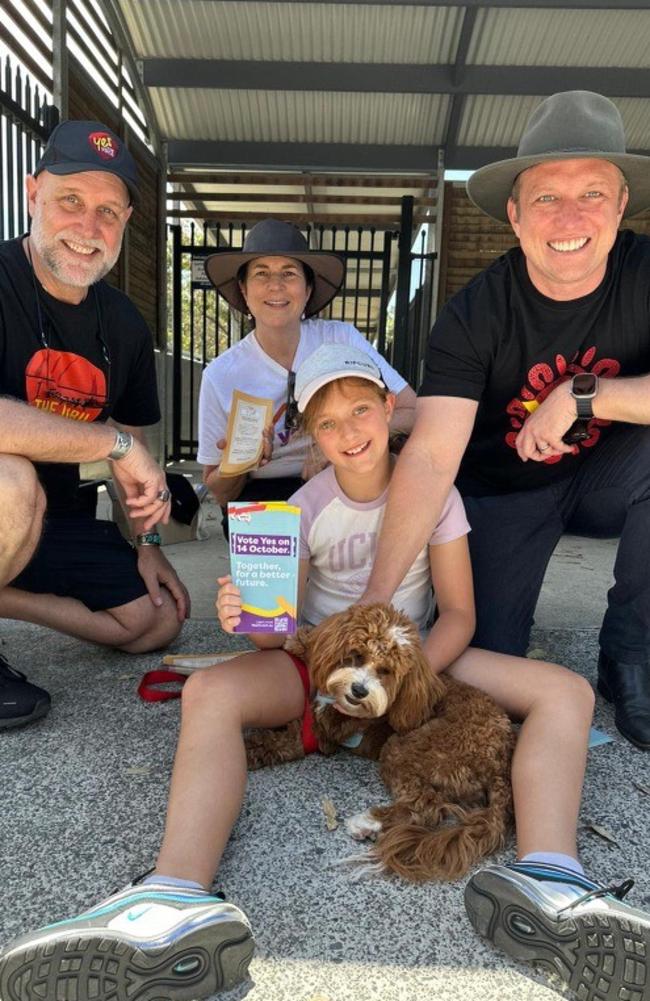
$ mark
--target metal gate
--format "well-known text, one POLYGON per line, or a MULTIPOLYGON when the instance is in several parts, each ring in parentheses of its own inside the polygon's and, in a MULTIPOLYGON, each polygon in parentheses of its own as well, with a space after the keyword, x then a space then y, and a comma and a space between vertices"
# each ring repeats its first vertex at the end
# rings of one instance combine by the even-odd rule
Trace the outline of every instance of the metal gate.
MULTIPOLYGON (((346 262, 344 286, 321 316, 351 322, 416 389, 419 382, 433 307, 435 253, 428 250, 431 240, 422 229, 413 248, 413 197, 407 196, 403 199, 400 231, 372 227, 312 225, 301 229, 312 249, 337 252, 346 262)), ((232 310, 207 280, 203 265, 205 258, 220 248, 241 248, 249 224, 209 221, 201 224, 190 222, 170 226, 172 289, 172 410, 170 459, 195 459, 198 444, 197 409, 202 368, 247 333, 251 323, 232 310)))
MULTIPOLYGON (((246 334, 250 328, 249 321, 232 311, 206 278, 203 266, 204 259, 221 248, 241 248, 247 231, 247 223, 206 222, 171 226, 173 346, 172 375, 172 429, 171 456, 174 460, 195 458, 197 448, 197 404, 201 373, 206 364, 246 334)), ((320 316, 351 322, 390 361, 394 353, 393 332, 389 323, 388 305, 391 294, 391 275, 394 271, 398 232, 363 227, 314 225, 301 230, 313 250, 335 251, 344 259, 346 266, 344 285, 335 299, 320 316)))

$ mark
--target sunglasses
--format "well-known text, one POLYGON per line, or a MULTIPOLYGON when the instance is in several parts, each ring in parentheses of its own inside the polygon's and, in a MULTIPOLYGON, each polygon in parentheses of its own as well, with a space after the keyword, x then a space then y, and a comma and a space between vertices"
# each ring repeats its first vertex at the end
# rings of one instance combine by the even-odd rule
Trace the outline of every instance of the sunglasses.
POLYGON ((295 430, 299 427, 299 417, 298 404, 295 395, 295 387, 296 373, 289 370, 287 384, 287 394, 284 424, 284 429, 288 431, 295 430))

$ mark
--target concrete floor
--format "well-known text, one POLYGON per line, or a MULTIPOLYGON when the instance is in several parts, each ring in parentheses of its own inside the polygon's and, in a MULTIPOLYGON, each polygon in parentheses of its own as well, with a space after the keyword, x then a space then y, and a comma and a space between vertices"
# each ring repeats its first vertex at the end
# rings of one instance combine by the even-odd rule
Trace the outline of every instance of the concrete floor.
MULTIPOLYGON (((252 773, 244 806, 220 868, 217 885, 250 915, 257 941, 250 982, 221 997, 227 1001, 377 1001, 552 1001, 562 989, 541 971, 515 964, 486 946, 474 935, 463 910, 463 882, 414 886, 383 878, 356 883, 339 861, 356 849, 340 827, 331 833, 325 826, 322 799, 331 798, 342 818, 385 797, 374 765, 342 753, 330 759, 313 755, 304 761, 252 773)), ((115 890, 153 864, 161 836, 168 782, 179 725, 179 703, 145 704, 138 699, 135 686, 144 671, 160 665, 161 654, 133 657, 91 646, 24 623, 2 622, 0 652, 53 694, 53 709, 43 722, 1 735, 3 794, 0 798, 0 944, 25 930, 77 912, 115 890)), ((609 707, 598 698, 594 725, 614 737, 613 742, 590 750, 578 841, 585 868, 602 880, 637 879, 629 902, 650 910, 650 822, 647 755, 618 738, 609 707), (592 823, 611 832, 614 844, 597 835, 592 823)), ((532 644, 594 681, 598 627, 611 574, 615 543, 566 538, 557 550, 545 582, 532 644)), ((226 552, 214 504, 206 507, 207 540, 166 545, 165 550, 192 592, 193 615, 172 650, 201 653, 246 646, 245 639, 223 635, 214 618, 215 577, 227 568, 226 552)), ((499 858, 511 858, 512 845, 499 858)))

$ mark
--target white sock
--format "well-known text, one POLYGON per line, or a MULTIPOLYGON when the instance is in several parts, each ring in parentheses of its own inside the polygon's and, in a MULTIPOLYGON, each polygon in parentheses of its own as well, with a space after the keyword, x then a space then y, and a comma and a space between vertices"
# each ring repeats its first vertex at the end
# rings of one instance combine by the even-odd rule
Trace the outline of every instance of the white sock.
POLYGON ((584 870, 580 862, 572 856, 560 853, 552 852, 533 852, 523 857, 520 861, 527 862, 535 862, 558 866, 580 875, 585 875, 584 870))
POLYGON ((141 885, 154 884, 161 884, 172 888, 201 890, 206 890, 203 886, 197 882, 180 878, 152 873, 143 879, 141 885))
POLYGON ((572 856, 561 853, 551 852, 534 852, 528 854, 515 864, 521 864, 522 868, 531 866, 530 876, 548 883, 574 897, 580 896, 591 889, 596 889, 596 884, 586 875, 580 862, 572 856), (566 874, 567 878, 566 883, 562 877, 566 874), (575 876, 575 880, 570 879, 571 875, 575 876))

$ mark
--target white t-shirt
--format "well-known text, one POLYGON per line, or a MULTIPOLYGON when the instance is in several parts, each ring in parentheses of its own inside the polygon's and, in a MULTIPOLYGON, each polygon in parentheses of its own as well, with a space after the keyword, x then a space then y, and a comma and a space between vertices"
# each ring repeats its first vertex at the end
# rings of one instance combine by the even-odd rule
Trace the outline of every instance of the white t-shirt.
MULTIPOLYGON (((301 507, 300 558, 310 560, 309 579, 301 611, 301 623, 315 625, 329 615, 343 610, 359 599, 365 589, 375 556, 376 546, 383 519, 388 491, 372 502, 361 503, 350 500, 340 488, 333 467, 328 467, 310 480, 293 495, 289 502, 301 507)), ((470 530, 460 495, 453 486, 430 540, 417 556, 393 598, 394 605, 406 613, 424 631, 431 623, 433 600, 428 546, 447 543, 467 534, 470 530)))
MULTIPOLYGON (((237 389, 255 396, 273 399, 275 430, 271 462, 249 473, 252 477, 271 478, 300 476, 311 439, 299 431, 285 431, 284 424, 288 371, 264 352, 252 331, 247 336, 210 362, 203 373, 199 401, 199 445, 197 459, 203 465, 219 465, 222 454, 215 443, 225 437, 233 390, 237 389)), ((333 320, 313 319, 301 322, 300 340, 293 362, 293 371, 323 343, 339 343, 353 345, 367 352, 380 369, 388 389, 397 394, 408 384, 351 324, 333 320)))

